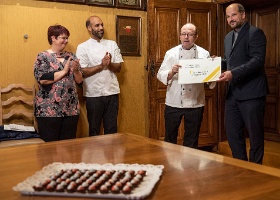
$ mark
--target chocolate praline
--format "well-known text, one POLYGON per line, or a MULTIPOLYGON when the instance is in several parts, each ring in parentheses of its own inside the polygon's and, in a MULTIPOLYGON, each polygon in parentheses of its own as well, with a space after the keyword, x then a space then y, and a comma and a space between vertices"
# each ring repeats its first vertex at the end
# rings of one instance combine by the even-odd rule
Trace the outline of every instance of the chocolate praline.
POLYGON ((76 168, 74 169, 70 170, 74 173, 80 170, 76 168))
POLYGON ((89 184, 89 185, 93 183, 94 180, 89 178, 89 180, 88 178, 85 182, 89 184))
POLYGON ((121 175, 121 173, 117 171, 118 172, 115 172, 112 176, 112 178, 119 178, 121 175))
POLYGON ((114 193, 119 193, 120 192, 120 188, 118 186, 114 185, 111 187, 111 192, 114 193))
POLYGON ((138 178, 134 178, 129 182, 132 183, 132 184, 135 188, 139 183, 140 182, 138 178))
POLYGON ((116 182, 117 182, 118 179, 116 178, 111 178, 107 181, 113 184, 116 182))
POLYGON ((83 183, 83 180, 79 178, 77 179, 75 180, 77 181, 75 181, 77 185, 79 185, 83 183))
POLYGON ((114 184, 120 188, 124 187, 123 186, 123 184, 119 181, 118 181, 114 184))
POLYGON ((34 185, 33 188, 35 191, 43 191, 44 189, 44 187, 42 183, 37 184, 39 185, 34 185))
POLYGON ((113 175, 112 174, 112 171, 108 170, 107 170, 103 173, 109 176, 113 175))
POLYGON ((49 183, 46 187, 46 190, 49 191, 54 191, 56 186, 56 184, 49 183))
POLYGON ((134 177, 137 178, 140 180, 144 179, 143 178, 143 176, 139 174, 138 174, 134 177))
POLYGON ((136 172, 138 173, 136 174, 139 174, 143 176, 147 175, 146 174, 146 171, 144 170, 140 170, 136 172))
POLYGON ((56 181, 56 183, 61 183, 63 180, 60 178, 58 178, 54 181, 56 181))
POLYGON ((88 170, 90 175, 94 174, 96 171, 95 169, 90 169, 88 170))
POLYGON ((131 188, 135 187, 134 186, 131 182, 127 182, 125 185, 129 186, 131 188))
POLYGON ((55 191, 59 192, 63 192, 64 190, 64 186, 60 184, 59 183, 56 187, 55 191))
POLYGON ((101 175, 104 173, 104 170, 98 170, 94 173, 100 176, 101 175))
POLYGON ((108 193, 108 191, 109 191, 107 186, 105 185, 101 185, 100 189, 98 190, 102 193, 108 193))
POLYGON ((62 186, 65 188, 66 188, 68 184, 67 183, 66 181, 63 181, 59 184, 62 186))
POLYGON ((47 179, 42 183, 43 187, 46 187, 51 181, 51 179, 47 179))
POLYGON ((84 186, 81 185, 77 187, 77 192, 84 193, 85 193, 86 189, 84 186))
POLYGON ((75 192, 76 188, 77 188, 77 184, 75 182, 71 182, 67 187, 66 191, 67 190, 69 192, 75 192))
POLYGON ((122 190, 123 193, 126 194, 132 193, 131 192, 131 188, 129 186, 125 185, 122 190))
POLYGON ((93 184, 89 186, 87 190, 88 190, 89 193, 96 193, 98 189, 97 188, 95 184, 93 184))
POLYGON ((87 182, 84 182, 81 184, 82 186, 87 188, 89 185, 87 182))
POLYGON ((126 174, 130 174, 132 177, 135 173, 135 171, 134 170, 130 170, 126 172, 126 174))

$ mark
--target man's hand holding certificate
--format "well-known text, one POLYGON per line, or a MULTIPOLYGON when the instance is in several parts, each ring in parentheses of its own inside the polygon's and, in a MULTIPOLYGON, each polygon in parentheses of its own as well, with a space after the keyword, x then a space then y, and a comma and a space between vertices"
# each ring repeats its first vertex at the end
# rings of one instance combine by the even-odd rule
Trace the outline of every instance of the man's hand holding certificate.
POLYGON ((217 81, 219 78, 221 74, 221 57, 214 57, 216 58, 195 59, 193 59, 179 60, 179 64, 181 67, 179 68, 178 77, 178 83, 181 84, 187 84, 200 83, 217 81))

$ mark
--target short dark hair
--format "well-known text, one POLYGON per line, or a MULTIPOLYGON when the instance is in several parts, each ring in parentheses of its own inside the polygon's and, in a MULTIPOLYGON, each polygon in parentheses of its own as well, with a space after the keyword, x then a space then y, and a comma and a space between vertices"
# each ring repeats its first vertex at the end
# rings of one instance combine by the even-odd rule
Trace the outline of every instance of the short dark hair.
POLYGON ((91 18, 99 18, 100 19, 98 16, 94 15, 92 16, 90 16, 86 21, 86 28, 88 28, 91 24, 91 18))
POLYGON ((244 6, 239 3, 237 3, 238 9, 238 10, 240 13, 244 13, 245 11, 244 7, 242 7, 244 6))
POLYGON ((86 29, 89 25, 90 27, 90 19, 89 17, 86 21, 86 29))
POLYGON ((52 25, 54 26, 50 26, 48 29, 48 41, 50 45, 52 44, 52 40, 51 37, 54 36, 55 36, 56 39, 59 35, 63 34, 66 34, 69 38, 70 34, 70 31, 69 33, 68 29, 63 26, 59 25, 52 25))

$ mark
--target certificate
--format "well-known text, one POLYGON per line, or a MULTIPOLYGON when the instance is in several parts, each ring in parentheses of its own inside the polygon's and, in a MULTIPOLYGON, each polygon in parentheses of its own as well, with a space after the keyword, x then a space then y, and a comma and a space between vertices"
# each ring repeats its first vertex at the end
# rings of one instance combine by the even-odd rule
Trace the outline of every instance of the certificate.
POLYGON ((179 60, 179 65, 181 65, 178 72, 178 83, 181 84, 188 84, 197 83, 212 82, 218 80, 220 75, 221 75, 221 57, 217 57, 215 58, 195 59, 193 59, 179 60))

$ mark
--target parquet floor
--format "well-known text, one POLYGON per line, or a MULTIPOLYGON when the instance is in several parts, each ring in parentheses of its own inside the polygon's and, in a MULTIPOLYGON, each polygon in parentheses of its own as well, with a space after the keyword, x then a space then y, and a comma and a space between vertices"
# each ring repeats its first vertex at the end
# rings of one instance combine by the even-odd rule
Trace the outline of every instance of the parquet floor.
MULTIPOLYGON (((270 167, 280 168, 280 143, 269 141, 265 141, 265 150, 263 162, 263 165, 272 166, 270 167)), ((225 141, 219 143, 218 152, 220 154, 227 156, 231 156, 231 151, 227 141, 225 141)), ((249 149, 249 140, 247 140, 247 152, 249 149)))

